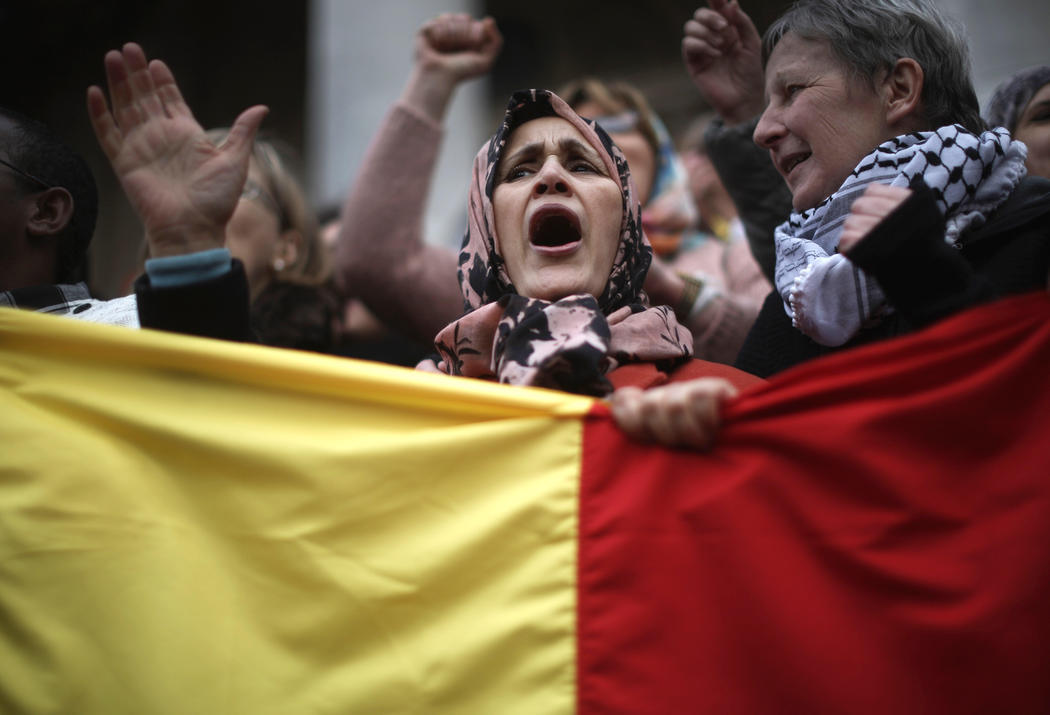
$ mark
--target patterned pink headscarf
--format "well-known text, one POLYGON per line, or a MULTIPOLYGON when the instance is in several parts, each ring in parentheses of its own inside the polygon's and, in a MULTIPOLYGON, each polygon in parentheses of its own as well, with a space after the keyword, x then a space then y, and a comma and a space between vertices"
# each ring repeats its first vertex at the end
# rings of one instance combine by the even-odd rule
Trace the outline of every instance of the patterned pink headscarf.
POLYGON ((459 260, 459 279, 468 313, 442 330, 434 341, 441 360, 425 361, 418 367, 452 374, 498 380, 505 383, 549 387, 585 394, 604 395, 612 389, 604 374, 626 362, 656 362, 668 368, 692 356, 692 335, 679 325, 669 307, 649 308, 642 286, 653 255, 641 228, 640 209, 624 155, 598 125, 577 115, 563 100, 545 89, 514 92, 500 128, 475 157, 470 188, 468 226, 459 260), (602 158, 607 172, 619 185, 623 197, 620 241, 607 284, 600 296, 574 295, 552 302, 520 296, 509 278, 496 236, 492 199, 498 162, 513 130, 527 121, 548 116, 559 116, 573 125, 602 158))

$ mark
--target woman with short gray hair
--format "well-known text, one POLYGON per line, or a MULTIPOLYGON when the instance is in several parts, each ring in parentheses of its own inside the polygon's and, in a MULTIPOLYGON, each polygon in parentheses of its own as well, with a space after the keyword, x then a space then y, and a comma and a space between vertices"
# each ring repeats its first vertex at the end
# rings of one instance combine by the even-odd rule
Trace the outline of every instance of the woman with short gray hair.
POLYGON ((1003 129, 985 130, 970 76, 968 48, 959 26, 928 0, 873 0, 861 4, 828 0, 801 0, 770 26, 761 42, 753 25, 735 3, 713 0, 712 7, 699 9, 685 29, 684 56, 695 81, 708 96, 730 87, 739 96, 755 96, 760 71, 766 103, 752 138, 765 150, 792 193, 793 212, 775 231, 775 288, 738 358, 737 366, 765 377, 812 357, 916 329, 976 300, 1045 286, 1047 278, 1050 186, 1024 176, 1025 147, 1003 129))
POLYGON ((960 24, 926 0, 880 0, 876 2, 800 2, 789 9, 768 28, 762 39, 763 55, 766 61, 776 45, 790 32, 808 40, 825 41, 837 59, 857 76, 874 80, 880 72, 889 71, 900 58, 913 58, 922 69, 925 77, 922 89, 923 112, 929 124, 939 126, 956 123, 961 124, 973 134, 985 130, 972 80, 970 53, 964 31, 960 24))
MULTIPOLYGON (((753 25, 735 2, 714 0, 686 25, 683 52, 696 84, 713 96, 745 96, 755 88, 738 84, 757 81, 756 63, 762 63, 765 106, 752 137, 765 150, 792 193, 793 212, 775 230, 775 285, 737 358, 736 366, 763 378, 820 355, 913 331, 979 301, 1046 287, 1050 260, 1050 181, 1025 176, 1025 147, 1002 128, 985 131, 979 116, 965 42, 954 24, 927 0, 800 0, 772 25, 761 43, 753 25)), ((636 395, 620 420, 634 424, 633 433, 650 437, 684 414, 673 393, 688 387, 672 386, 636 395)))

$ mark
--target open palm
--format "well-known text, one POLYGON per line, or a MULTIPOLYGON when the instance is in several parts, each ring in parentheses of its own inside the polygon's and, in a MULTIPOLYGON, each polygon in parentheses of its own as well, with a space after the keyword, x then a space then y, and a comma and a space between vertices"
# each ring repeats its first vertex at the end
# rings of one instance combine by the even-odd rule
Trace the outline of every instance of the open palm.
POLYGON ((252 140, 267 110, 260 106, 245 110, 237 120, 224 144, 215 147, 206 137, 183 98, 168 67, 158 59, 148 63, 141 47, 131 42, 120 51, 110 51, 104 59, 112 107, 112 113, 99 86, 88 89, 88 108, 94 131, 123 188, 143 223, 153 256, 172 255, 223 246, 225 226, 236 205, 246 178, 252 140))

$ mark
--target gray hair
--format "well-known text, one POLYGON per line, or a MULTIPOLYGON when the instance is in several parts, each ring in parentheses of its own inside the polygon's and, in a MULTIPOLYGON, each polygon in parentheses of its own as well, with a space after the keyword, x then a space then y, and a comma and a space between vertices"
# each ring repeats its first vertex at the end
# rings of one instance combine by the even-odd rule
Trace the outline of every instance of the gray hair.
POLYGON ((832 51, 849 71, 874 83, 878 72, 891 70, 899 58, 912 58, 919 64, 925 74, 922 94, 923 112, 930 129, 957 122, 976 134, 985 129, 972 80, 970 55, 964 29, 960 24, 942 12, 929 0, 799 0, 770 26, 763 37, 763 64, 767 61, 775 46, 789 31, 807 40, 828 41, 832 51))

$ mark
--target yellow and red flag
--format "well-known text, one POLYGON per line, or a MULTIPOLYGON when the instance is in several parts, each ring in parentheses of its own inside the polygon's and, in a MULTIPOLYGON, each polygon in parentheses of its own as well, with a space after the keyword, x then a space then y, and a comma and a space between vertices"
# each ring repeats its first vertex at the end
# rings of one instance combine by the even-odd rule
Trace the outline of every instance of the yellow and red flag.
POLYGON ((0 311, 0 711, 20 713, 487 713, 1045 712, 1050 685, 1050 298, 1039 293, 968 311, 918 334, 806 364, 744 394, 728 408, 719 446, 708 455, 635 444, 618 433, 602 402, 549 391, 520 389, 335 358, 144 331, 128 331, 16 311, 0 311))

